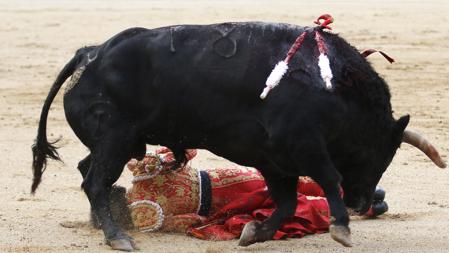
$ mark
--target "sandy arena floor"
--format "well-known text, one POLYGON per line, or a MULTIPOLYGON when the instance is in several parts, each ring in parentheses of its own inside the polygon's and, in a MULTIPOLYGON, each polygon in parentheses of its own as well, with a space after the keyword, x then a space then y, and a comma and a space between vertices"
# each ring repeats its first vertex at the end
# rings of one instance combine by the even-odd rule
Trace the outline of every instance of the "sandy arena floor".
MULTIPOLYGON (((62 91, 53 104, 49 119, 48 135, 53 138, 63 135, 61 153, 65 163, 50 162, 40 187, 34 197, 29 195, 31 179, 31 145, 36 134, 38 120, 42 104, 56 75, 78 47, 99 43, 125 28, 139 26, 150 28, 175 24, 257 20, 285 22, 309 26, 318 15, 329 12, 335 17, 334 29, 359 49, 376 48, 387 52, 398 61, 391 65, 378 55, 371 56, 369 60, 388 82, 393 95, 392 102, 396 117, 408 113, 412 115, 410 127, 424 133, 440 150, 444 157, 448 158, 449 148, 449 1, 403 1, 395 3, 388 1, 346 1, 315 3, 303 1, 234 1, 165 1, 10 1, 0 0, 0 155, 0 252, 112 252, 103 242, 103 233, 88 227, 89 203, 80 188, 81 177, 76 168, 78 161, 88 153, 74 135, 65 120, 62 108, 62 91)), ((236 241, 218 242, 206 242, 180 235, 155 233, 151 234, 132 233, 143 252, 190 252, 194 253, 245 252, 449 252, 449 171, 436 168, 420 151, 403 144, 380 184, 386 189, 390 212, 377 220, 355 220, 351 224, 355 246, 350 249, 344 248, 335 242, 326 234, 282 241, 272 241, 243 248, 238 247, 236 241)), ((203 168, 229 163, 205 151, 192 165, 203 168)), ((127 170, 119 181, 123 185, 129 184, 130 176, 127 170)))

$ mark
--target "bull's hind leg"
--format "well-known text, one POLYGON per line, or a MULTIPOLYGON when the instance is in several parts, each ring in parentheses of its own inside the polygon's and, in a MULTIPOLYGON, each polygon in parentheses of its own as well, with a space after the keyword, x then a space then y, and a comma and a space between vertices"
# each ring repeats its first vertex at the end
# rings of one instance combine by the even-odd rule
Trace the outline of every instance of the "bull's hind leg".
POLYGON ((78 163, 78 167, 77 167, 81 174, 84 180, 87 175, 91 162, 91 155, 89 154, 82 160, 78 163))
POLYGON ((263 175, 267 184, 271 196, 276 205, 276 209, 270 217, 263 222, 253 221, 245 225, 240 238, 239 243, 240 246, 247 246, 254 243, 266 241, 272 239, 275 233, 286 219, 293 216, 297 203, 297 191, 296 193, 298 177, 285 177, 280 175, 268 174, 264 173, 263 175))
MULTIPOLYGON (((82 176, 83 180, 85 179, 89 170, 91 163, 91 156, 90 154, 88 155, 78 163, 78 167, 77 167, 80 172, 82 176)), ((90 217, 90 221, 92 226, 97 229, 100 229, 100 223, 97 216, 93 210, 91 208, 90 217)))
POLYGON ((112 219, 109 203, 111 188, 121 174, 125 164, 131 157, 144 155, 145 149, 145 144, 137 142, 137 136, 133 131, 132 127, 128 127, 122 126, 122 127, 111 130, 104 134, 94 147, 91 148, 91 161, 89 170, 83 183, 83 188, 87 195, 93 209, 97 217, 100 225, 105 235, 106 243, 114 249, 128 251, 132 251, 135 249, 133 240, 126 233, 122 232, 116 223, 112 219))

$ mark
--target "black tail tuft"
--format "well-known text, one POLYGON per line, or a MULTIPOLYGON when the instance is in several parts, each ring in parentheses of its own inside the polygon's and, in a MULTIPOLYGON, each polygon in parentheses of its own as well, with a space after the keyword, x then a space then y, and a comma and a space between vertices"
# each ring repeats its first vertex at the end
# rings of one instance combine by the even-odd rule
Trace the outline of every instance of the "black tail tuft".
POLYGON ((56 149, 59 148, 53 145, 58 142, 60 138, 53 142, 49 143, 44 136, 44 138, 39 139, 40 135, 35 141, 36 142, 32 145, 33 161, 32 167, 33 173, 33 180, 31 188, 31 193, 35 194, 35 191, 40 183, 42 175, 46 168, 47 158, 50 158, 55 160, 62 161, 56 149))
POLYGON ((33 162, 32 166, 33 176, 33 180, 31 188, 31 193, 34 193, 41 181, 42 175, 46 167, 47 159, 48 158, 61 161, 58 152, 56 151, 57 147, 53 145, 59 140, 49 143, 46 136, 47 118, 50 106, 62 85, 68 77, 72 75, 81 59, 84 51, 79 51, 65 66, 59 74, 51 88, 43 106, 40 117, 37 136, 33 145, 32 144, 33 162))

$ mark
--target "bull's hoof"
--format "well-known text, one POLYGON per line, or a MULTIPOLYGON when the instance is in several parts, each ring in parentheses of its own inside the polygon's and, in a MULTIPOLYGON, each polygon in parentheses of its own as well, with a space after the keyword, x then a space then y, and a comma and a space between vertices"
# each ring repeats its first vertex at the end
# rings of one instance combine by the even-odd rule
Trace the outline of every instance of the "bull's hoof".
POLYGON ((106 240, 106 244, 108 244, 112 249, 117 250, 129 252, 131 252, 137 249, 134 242, 132 238, 124 238, 120 239, 112 239, 106 240))
POLYGON ((336 241, 342 244, 343 246, 348 247, 352 247, 353 245, 351 238, 351 234, 349 229, 347 226, 337 225, 330 225, 329 230, 331 237, 336 241))
POLYGON ((259 221, 251 221, 245 225, 241 234, 238 245, 241 246, 248 246, 254 243, 258 242, 256 235, 257 229, 259 226, 260 228, 261 222, 259 221))

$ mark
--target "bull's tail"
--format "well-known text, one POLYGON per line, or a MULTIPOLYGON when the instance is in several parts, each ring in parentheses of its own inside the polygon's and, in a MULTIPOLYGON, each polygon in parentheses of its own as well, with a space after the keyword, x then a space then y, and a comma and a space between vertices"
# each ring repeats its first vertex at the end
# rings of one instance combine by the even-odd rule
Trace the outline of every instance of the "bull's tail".
POLYGON ((57 147, 54 145, 58 140, 52 142, 48 142, 46 132, 48 112, 53 101, 65 80, 72 75, 75 70, 77 65, 82 58, 82 54, 78 51, 75 56, 68 62, 59 74, 53 84, 45 101, 41 112, 37 136, 33 145, 32 144, 33 162, 32 166, 33 176, 33 180, 31 188, 31 192, 33 194, 41 181, 41 177, 46 167, 47 159, 48 158, 61 161, 58 152, 56 151, 57 147))

